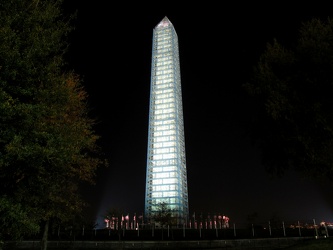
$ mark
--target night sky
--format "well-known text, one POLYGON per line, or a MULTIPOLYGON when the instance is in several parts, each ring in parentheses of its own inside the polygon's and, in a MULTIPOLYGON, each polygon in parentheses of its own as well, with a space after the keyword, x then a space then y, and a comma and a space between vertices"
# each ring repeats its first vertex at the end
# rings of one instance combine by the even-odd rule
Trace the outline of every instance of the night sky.
POLYGON ((130 215, 134 213, 141 214, 144 210, 150 80, 152 36, 153 29, 166 15, 175 27, 179 40, 184 119, 190 214, 220 213, 229 216, 231 224, 245 225, 249 214, 258 213, 257 222, 264 223, 274 216, 287 222, 311 220, 333 222, 332 188, 299 177, 297 173, 289 171, 282 179, 275 178, 271 179, 260 163, 260 151, 253 146, 246 134, 252 110, 250 101, 240 86, 249 79, 252 68, 257 62, 267 43, 275 38, 281 43, 290 43, 295 36, 302 22, 314 17, 326 18, 330 15, 328 6, 297 6, 293 7, 277 2, 267 5, 234 3, 204 4, 177 4, 167 1, 156 4, 133 4, 129 3, 101 4, 77 0, 71 2, 70 10, 78 9, 78 17, 75 30, 71 38, 70 54, 68 60, 72 68, 82 77, 84 85, 88 94, 92 117, 97 120, 96 131, 101 137, 100 144, 110 163, 109 168, 97 171, 96 185, 86 190, 87 199, 92 204, 91 211, 101 225, 102 217, 109 208, 119 208, 130 215))

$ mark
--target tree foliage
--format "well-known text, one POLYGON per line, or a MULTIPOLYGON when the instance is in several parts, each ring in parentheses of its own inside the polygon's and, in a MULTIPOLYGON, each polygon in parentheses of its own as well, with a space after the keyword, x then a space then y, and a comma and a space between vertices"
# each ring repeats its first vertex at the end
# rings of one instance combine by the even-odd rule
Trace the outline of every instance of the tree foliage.
MULTIPOLYGON (((29 215, 30 213, 29 208, 21 205, 21 204, 14 201, 10 198, 6 197, 0 197, 0 223, 2 228, 0 236, 0 244, 3 236, 5 239, 9 236, 15 239, 29 234, 38 231, 38 226, 29 215)), ((1 244, 0 247, 1 250, 1 244)))
POLYGON ((333 22, 329 19, 325 21, 316 18, 302 24, 297 41, 293 42, 289 45, 284 46, 276 40, 267 44, 267 49, 261 56, 258 64, 254 69, 253 77, 249 83, 245 84, 245 88, 252 97, 255 104, 255 115, 252 130, 252 136, 258 143, 262 151, 262 162, 271 174, 282 176, 286 169, 293 168, 307 176, 314 177, 326 177, 333 182, 333 67, 333 22))
POLYGON ((160 224, 163 229, 164 227, 165 226, 170 225, 174 225, 175 223, 175 218, 172 217, 173 213, 173 211, 170 207, 166 202, 161 202, 157 204, 156 209, 154 212, 152 220, 155 222, 160 224))
POLYGON ((64 70, 66 65, 63 59, 68 47, 67 36, 73 29, 70 22, 75 16, 65 18, 62 14, 62 0, 5 0, 0 2, 0 188, 0 221, 6 221, 7 227, 0 227, 0 233, 20 236, 28 231, 36 232, 41 224, 47 224, 50 219, 57 218, 64 221, 68 220, 81 211, 85 205, 79 194, 81 184, 85 182, 93 183, 96 169, 106 163, 101 157, 101 152, 97 144, 98 137, 93 130, 94 120, 89 117, 88 97, 78 76, 73 72, 64 70), (25 217, 30 224, 25 227, 19 227, 25 217), (13 217, 13 213, 7 209, 15 210, 18 218, 13 217))

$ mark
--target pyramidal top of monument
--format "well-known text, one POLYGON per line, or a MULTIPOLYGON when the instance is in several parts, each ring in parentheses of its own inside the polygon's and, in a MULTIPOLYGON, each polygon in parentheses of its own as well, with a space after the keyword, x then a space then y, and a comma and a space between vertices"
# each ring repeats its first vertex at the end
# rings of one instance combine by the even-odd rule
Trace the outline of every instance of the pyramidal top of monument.
POLYGON ((172 26, 172 24, 168 18, 167 17, 166 15, 157 25, 156 28, 163 28, 167 27, 172 26))

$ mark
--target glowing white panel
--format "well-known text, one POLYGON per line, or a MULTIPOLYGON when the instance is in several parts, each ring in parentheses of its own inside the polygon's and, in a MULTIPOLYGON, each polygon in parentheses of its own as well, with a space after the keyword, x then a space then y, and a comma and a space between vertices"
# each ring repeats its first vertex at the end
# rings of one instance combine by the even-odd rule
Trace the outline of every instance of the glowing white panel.
POLYGON ((145 216, 147 219, 152 218, 158 208, 157 204, 163 201, 167 202, 170 208, 174 209, 173 215, 180 224, 188 220, 188 205, 187 182, 185 151, 185 140, 181 90, 178 39, 176 32, 171 22, 166 17, 155 27, 153 35, 151 81, 149 116, 149 124, 148 143, 146 193, 145 204, 145 216))

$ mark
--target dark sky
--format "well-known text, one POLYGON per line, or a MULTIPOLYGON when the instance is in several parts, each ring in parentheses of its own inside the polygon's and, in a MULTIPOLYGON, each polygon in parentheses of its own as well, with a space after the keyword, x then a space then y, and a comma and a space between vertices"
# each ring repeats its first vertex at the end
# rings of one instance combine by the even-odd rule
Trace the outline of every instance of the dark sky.
POLYGON ((332 213, 332 190, 312 181, 301 179, 296 173, 290 172, 282 179, 270 179, 260 163, 260 153, 250 142, 246 135, 251 109, 246 96, 241 89, 241 84, 247 81, 252 68, 265 48, 266 44, 275 38, 282 43, 289 43, 295 37, 302 22, 314 17, 327 18, 329 6, 295 6, 285 5, 280 2, 272 2, 268 5, 251 4, 245 5, 240 3, 228 4, 205 1, 206 4, 176 4, 169 1, 146 4, 119 3, 115 4, 95 3, 77 0, 71 2, 71 9, 78 9, 78 18, 71 42, 69 62, 73 69, 81 75, 88 93, 92 116, 98 120, 96 131, 101 137, 100 143, 110 162, 109 169, 100 169, 97 174, 97 184, 86 191, 87 196, 92 205, 93 214, 101 221, 101 217, 108 208, 119 207, 126 213, 142 213, 144 209, 148 122, 152 36, 153 29, 166 15, 175 27, 179 40, 185 131, 190 213, 221 213, 230 217, 230 222, 240 225, 246 223, 248 215, 256 212, 258 216, 257 222, 265 223, 274 215, 287 222, 321 220, 333 222, 332 213))

